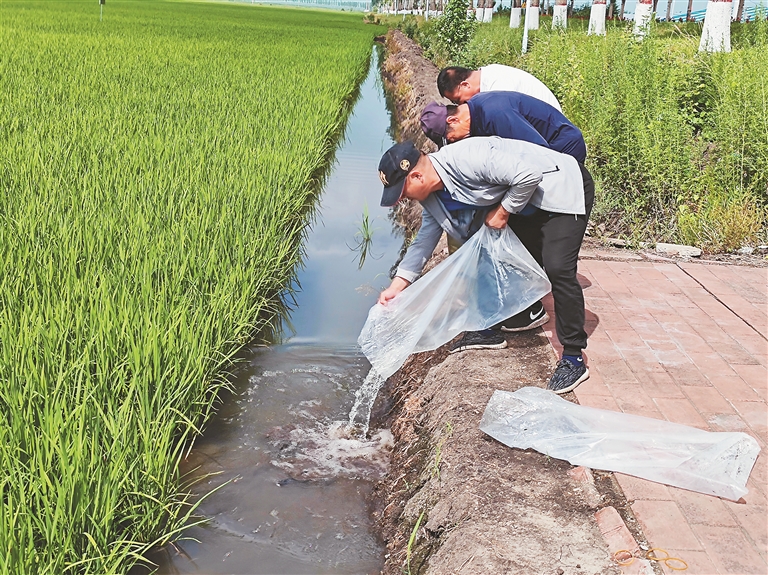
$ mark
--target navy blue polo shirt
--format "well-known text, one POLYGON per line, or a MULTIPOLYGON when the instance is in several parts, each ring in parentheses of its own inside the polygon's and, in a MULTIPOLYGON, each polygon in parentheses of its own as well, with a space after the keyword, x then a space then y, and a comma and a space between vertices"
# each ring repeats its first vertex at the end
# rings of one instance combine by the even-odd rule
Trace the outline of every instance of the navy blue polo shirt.
POLYGON ((440 189, 442 190, 437 191, 437 195, 448 212, 453 212, 458 210, 473 209, 471 210, 477 209, 477 206, 468 204, 455 200, 445 188, 440 189))
POLYGON ((586 146, 581 131, 568 120, 562 113, 552 106, 531 96, 517 92, 492 91, 479 93, 470 99, 468 103, 471 118, 470 129, 470 136, 494 136, 525 141, 544 146, 572 156, 580 163, 584 163, 587 155, 586 146))

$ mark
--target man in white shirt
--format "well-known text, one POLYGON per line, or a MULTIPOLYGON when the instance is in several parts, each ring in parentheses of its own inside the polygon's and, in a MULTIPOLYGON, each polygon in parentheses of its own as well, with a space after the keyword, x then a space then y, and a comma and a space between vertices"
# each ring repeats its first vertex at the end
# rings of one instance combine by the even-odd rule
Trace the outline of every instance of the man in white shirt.
POLYGON ((545 84, 529 73, 513 67, 497 64, 492 64, 476 70, 455 66, 446 68, 440 71, 437 81, 439 93, 444 97, 458 105, 466 103, 469 99, 480 92, 499 91, 510 91, 523 93, 538 99, 554 107, 562 112, 560 104, 554 95, 545 84))

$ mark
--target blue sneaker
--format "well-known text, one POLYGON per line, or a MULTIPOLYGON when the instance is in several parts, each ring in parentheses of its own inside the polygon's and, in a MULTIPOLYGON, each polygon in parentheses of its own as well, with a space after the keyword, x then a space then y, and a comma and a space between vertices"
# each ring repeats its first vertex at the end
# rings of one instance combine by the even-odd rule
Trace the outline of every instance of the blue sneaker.
POLYGON ((582 361, 577 365, 566 359, 561 359, 558 363, 554 372, 548 384, 547 389, 557 394, 563 394, 573 390, 584 381, 589 378, 589 371, 582 361))

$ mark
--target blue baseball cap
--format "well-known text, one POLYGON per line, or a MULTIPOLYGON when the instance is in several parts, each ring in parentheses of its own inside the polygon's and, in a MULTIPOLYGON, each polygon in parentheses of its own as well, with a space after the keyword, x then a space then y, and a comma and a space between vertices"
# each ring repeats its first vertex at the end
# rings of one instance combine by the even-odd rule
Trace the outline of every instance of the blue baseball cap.
POLYGON ((390 207, 396 204, 401 196, 406 176, 416 165, 421 156, 420 152, 410 140, 395 145, 385 152, 380 161, 378 169, 381 181, 384 186, 381 203, 382 207, 390 207))

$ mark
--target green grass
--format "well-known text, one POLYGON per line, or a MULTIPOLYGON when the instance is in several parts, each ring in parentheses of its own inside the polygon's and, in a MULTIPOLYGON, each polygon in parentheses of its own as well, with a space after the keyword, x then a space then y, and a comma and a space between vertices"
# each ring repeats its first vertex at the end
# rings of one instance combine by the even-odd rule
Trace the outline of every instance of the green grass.
POLYGON ((406 574, 411 575, 411 564, 410 564, 417 537, 418 537, 418 531, 425 514, 427 510, 423 510, 420 514, 411 532, 407 546, 406 553, 406 574))
POLYGON ((298 260, 306 219, 367 65, 373 32, 355 15, 220 4, 109 1, 99 22, 97 2, 1 2, 0 15, 0 345, 0 573, 124 573, 152 543, 165 543, 182 524, 189 509, 176 466, 211 410, 225 367, 237 349, 271 319, 298 260))
POLYGON ((608 21, 606 37, 586 36, 587 20, 569 19, 567 32, 551 31, 551 18, 541 17, 541 29, 530 33, 529 53, 521 55, 522 29, 509 30, 507 18, 495 18, 492 24, 478 26, 476 34, 457 61, 450 62, 434 41, 433 22, 410 30, 440 67, 451 63, 474 67, 497 62, 526 69, 544 81, 561 101, 565 114, 583 131, 589 151, 588 165, 596 179, 597 191, 593 220, 606 224, 611 233, 639 241, 674 241, 696 245, 713 252, 768 242, 767 214, 768 198, 768 35, 768 23, 732 24, 732 53, 728 54, 698 54, 701 24, 654 24, 646 41, 638 42, 631 35, 631 22, 608 21))

